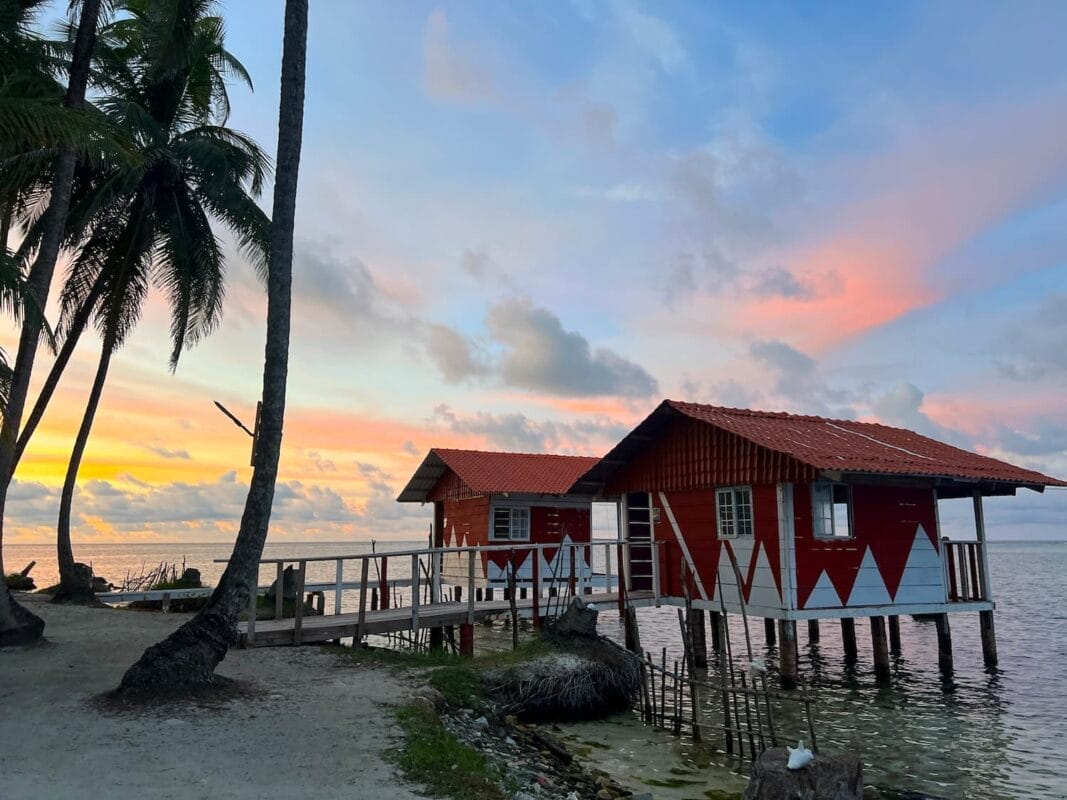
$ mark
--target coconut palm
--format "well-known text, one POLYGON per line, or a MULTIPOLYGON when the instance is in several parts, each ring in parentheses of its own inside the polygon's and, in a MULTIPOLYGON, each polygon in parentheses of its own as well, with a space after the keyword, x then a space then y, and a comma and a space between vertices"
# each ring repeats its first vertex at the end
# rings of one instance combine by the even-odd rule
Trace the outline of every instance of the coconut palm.
POLYGON ((230 562, 205 608, 162 642, 149 648, 123 677, 118 693, 129 696, 194 689, 215 682, 214 670, 237 639, 237 620, 247 606, 258 579, 259 563, 267 535, 280 456, 286 389, 291 307, 293 238, 303 116, 308 0, 286 0, 278 145, 269 257, 267 327, 260 434, 254 458, 254 472, 230 562))
POLYGON ((137 161, 85 168, 77 181, 68 223, 68 239, 79 242, 61 298, 60 326, 71 343, 87 323, 94 322, 103 339, 99 360, 62 489, 56 542, 61 578, 55 601, 86 601, 93 598, 88 570, 76 569, 70 541, 70 520, 77 477, 113 356, 135 327, 151 287, 163 292, 171 307, 171 368, 176 367, 182 350, 212 330, 221 318, 226 258, 211 223, 226 225, 255 262, 263 265, 268 244, 269 220, 255 202, 266 176, 269 161, 252 140, 226 127, 225 79, 234 74, 247 81, 247 73, 224 48, 222 20, 210 15, 210 0, 135 0, 122 7, 132 15, 103 29, 97 60, 101 67, 100 84, 108 93, 96 104, 136 142, 142 158, 137 161))
MULTIPOLYGON (((15 446, 42 329, 40 315, 25 315, 21 327, 18 350, 12 372, 0 430, 0 575, 4 574, 2 552, 3 527, 7 494, 10 483, 15 446)), ((71 193, 76 154, 75 148, 68 143, 61 146, 52 174, 51 191, 46 210, 42 217, 36 255, 26 281, 40 306, 45 305, 64 233, 71 193)), ((63 100, 64 109, 76 113, 83 107, 100 12, 101 0, 83 0, 72 52, 67 86, 63 100)), ((36 640, 44 631, 44 622, 14 601, 5 587, 0 587, 0 646, 36 640)), ((19 0, 0 0, 5 3, 5 12, 11 8, 8 4, 19 0)), ((23 9, 35 4, 21 1, 23 9)))

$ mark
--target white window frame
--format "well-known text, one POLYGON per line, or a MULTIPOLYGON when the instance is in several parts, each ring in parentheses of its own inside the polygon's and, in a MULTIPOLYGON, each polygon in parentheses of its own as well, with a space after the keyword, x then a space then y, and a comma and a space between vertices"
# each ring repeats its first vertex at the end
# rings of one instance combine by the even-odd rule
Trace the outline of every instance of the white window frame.
POLYGON ((716 519, 716 527, 718 538, 727 539, 750 538, 754 537, 754 511, 753 498, 751 486, 732 486, 728 487, 717 487, 715 491, 716 519), (738 496, 741 492, 747 495, 748 518, 743 520, 740 511, 746 504, 738 502, 738 496), (742 522, 747 522, 747 530, 740 530, 742 522), (729 509, 729 519, 724 519, 724 513, 729 509))
POLYGON ((820 541, 849 541, 855 539, 854 513, 852 488, 851 484, 831 481, 817 481, 812 484, 811 492, 812 504, 812 528, 813 538, 820 541), (847 536, 837 535, 838 516, 837 509, 838 504, 834 499, 834 492, 839 487, 844 487, 846 494, 845 504, 847 515, 847 536), (819 498, 819 491, 822 487, 829 490, 829 514, 825 513, 826 504, 825 497, 819 498))
POLYGON ((530 542, 531 510, 529 506, 494 506, 491 515, 489 537, 491 541, 515 541, 530 542), (509 516, 509 528, 507 537, 497 534, 497 515, 506 512, 509 516))

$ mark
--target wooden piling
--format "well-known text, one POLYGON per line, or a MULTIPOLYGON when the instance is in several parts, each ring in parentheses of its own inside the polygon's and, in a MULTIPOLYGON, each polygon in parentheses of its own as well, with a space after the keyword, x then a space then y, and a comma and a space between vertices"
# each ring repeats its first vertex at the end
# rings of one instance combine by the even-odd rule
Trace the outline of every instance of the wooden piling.
POLYGON ((979 612, 980 618, 980 627, 984 661, 986 667, 996 667, 998 660, 996 639, 993 610, 979 612))
POLYGON ((722 628, 721 614, 717 611, 710 611, 710 621, 712 637, 712 648, 716 651, 720 651, 722 648, 721 634, 722 628))
POLYGON ((819 619, 809 619, 807 623, 809 643, 818 642, 820 639, 819 619))
POLYGON ((708 664, 706 638, 705 614, 702 609, 692 609, 690 613, 690 633, 693 645, 694 664, 698 668, 706 668, 708 664))
POLYGON ((855 629, 855 622, 853 618, 846 617, 841 619, 841 625, 844 655, 846 664, 854 664, 858 659, 858 652, 855 629))
POLYGON ((780 641, 780 675, 783 688, 790 689, 797 687, 797 674, 796 622, 792 620, 778 620, 778 630, 780 641))
POLYGON ((893 615, 888 617, 889 644, 890 652, 895 655, 899 655, 902 650, 901 646, 899 616, 893 615))
POLYGON ((639 630, 636 617, 636 609, 632 606, 628 606, 624 619, 625 635, 625 645, 628 650, 641 656, 642 651, 639 630))
POLYGON ((880 681, 889 681, 890 675, 889 652, 884 618, 880 616, 871 616, 870 622, 875 671, 876 679, 880 681))
POLYGON ((462 623, 460 626, 459 651, 461 657, 472 658, 474 654, 474 625, 471 623, 462 623))
POLYGON ((768 618, 764 619, 765 625, 765 630, 766 644, 769 646, 774 646, 776 641, 775 626, 775 620, 768 618))
POLYGON ((940 669, 944 672, 952 672, 953 668, 953 656, 952 651, 951 630, 947 613, 935 614, 935 620, 938 642, 938 659, 940 669))

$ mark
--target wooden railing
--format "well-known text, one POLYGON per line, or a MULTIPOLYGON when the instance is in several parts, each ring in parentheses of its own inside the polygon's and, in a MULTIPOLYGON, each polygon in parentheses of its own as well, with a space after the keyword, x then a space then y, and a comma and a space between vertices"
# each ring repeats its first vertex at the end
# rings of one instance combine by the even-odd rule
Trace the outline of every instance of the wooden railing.
POLYGON ((947 580, 947 594, 949 602, 963 602, 984 601, 990 599, 988 580, 986 572, 985 543, 980 541, 952 541, 942 538, 943 552, 943 559, 947 580))
MULTIPOLYGON (((305 594, 309 589, 333 593, 333 614, 342 614, 344 591, 359 591, 357 628, 362 629, 369 602, 372 610, 406 607, 411 615, 411 630, 418 631, 420 609, 427 604, 466 602, 468 621, 474 621, 476 603, 494 600, 494 586, 481 590, 476 585, 486 580, 481 554, 508 554, 507 564, 517 566, 533 553, 530 576, 518 576, 509 570, 521 599, 528 600, 535 626, 544 618, 562 610, 562 599, 576 595, 614 594, 621 610, 630 587, 626 586, 624 564, 629 543, 615 540, 595 540, 584 543, 511 543, 463 547, 427 548, 342 555, 261 559, 260 565, 274 565, 276 577, 275 618, 282 619, 284 610, 284 573, 287 565, 294 566, 294 641, 300 644, 305 594), (335 580, 331 583, 307 584, 307 565, 324 562, 335 563, 335 580), (442 559, 446 555, 466 557, 466 577, 460 582, 442 577, 442 559), (567 574, 541 574, 541 562, 547 549, 558 555, 549 562, 563 567, 567 574), (345 576, 349 562, 358 562, 359 581, 346 581, 345 576), (399 564, 406 574, 403 578, 390 577, 390 570, 399 564), (595 562, 594 555, 601 552, 604 560, 595 562), (566 552, 569 557, 563 560, 557 556, 566 552), (399 588, 410 588, 410 592, 398 592, 399 588), (599 573, 593 571, 594 564, 602 569, 599 573)), ((250 643, 255 639, 257 593, 252 593, 246 637, 250 643)), ((509 593, 500 586, 505 600, 509 593)), ((653 548, 653 558, 657 560, 657 548, 653 548)))

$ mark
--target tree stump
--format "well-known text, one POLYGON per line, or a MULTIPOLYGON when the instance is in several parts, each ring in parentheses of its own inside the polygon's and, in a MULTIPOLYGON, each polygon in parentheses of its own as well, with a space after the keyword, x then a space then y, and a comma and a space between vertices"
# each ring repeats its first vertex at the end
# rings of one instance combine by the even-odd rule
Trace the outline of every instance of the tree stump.
POLYGON ((863 792, 862 765, 859 758, 850 754, 832 755, 816 755, 815 759, 805 767, 798 770, 787 769, 788 753, 785 747, 770 749, 762 753, 754 765, 751 778, 744 794, 744 800, 862 800, 863 792))

